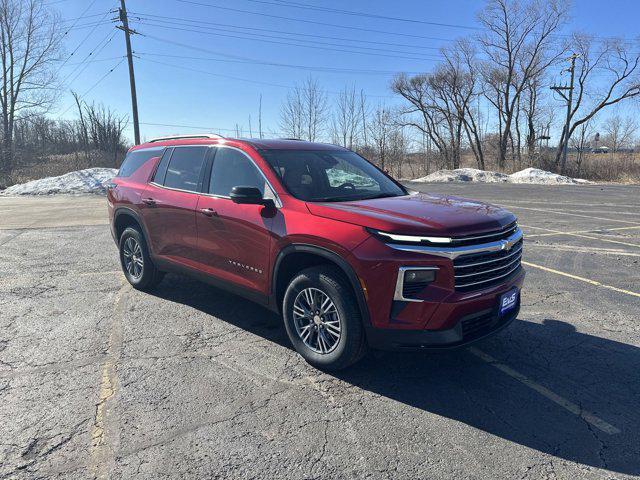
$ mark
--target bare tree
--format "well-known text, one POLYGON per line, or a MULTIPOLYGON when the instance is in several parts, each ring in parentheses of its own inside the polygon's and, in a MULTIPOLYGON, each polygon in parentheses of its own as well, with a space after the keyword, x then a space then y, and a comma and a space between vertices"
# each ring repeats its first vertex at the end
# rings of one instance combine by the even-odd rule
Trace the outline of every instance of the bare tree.
POLYGON ((403 178, 403 167, 407 159, 407 155, 408 139, 403 128, 393 128, 390 133, 388 141, 389 148, 388 163, 390 172, 392 172, 394 166, 396 170, 396 178, 403 178))
POLYGON ((575 33, 573 37, 573 44, 577 55, 575 88, 573 97, 575 101, 570 112, 568 121, 569 125, 568 132, 563 129, 555 159, 555 165, 560 167, 561 172, 565 172, 566 165, 561 164, 562 145, 566 134, 570 138, 578 127, 592 119, 597 113, 606 108, 628 99, 640 96, 640 55, 637 45, 633 47, 633 53, 627 49, 621 40, 610 40, 598 44, 597 51, 594 51, 592 37, 575 33), (607 80, 603 82, 602 78, 593 79, 603 73, 607 74, 607 80))
POLYGON ((521 103, 522 111, 524 115, 526 138, 525 137, 527 159, 531 166, 535 153, 536 141, 538 137, 538 133, 542 128, 541 123, 541 119, 547 116, 549 112, 545 111, 542 101, 542 86, 543 82, 541 76, 530 78, 526 85, 521 103))
POLYGON ((389 157, 390 139, 394 126, 391 111, 383 105, 380 105, 374 112, 371 119, 368 123, 369 135, 369 139, 373 144, 380 168, 385 171, 388 166, 386 163, 389 157))
POLYGON ((332 120, 332 141, 345 147, 352 149, 357 145, 361 138, 363 127, 363 117, 361 112, 362 106, 361 98, 356 91, 355 86, 350 87, 345 87, 338 96, 332 120))
POLYGON ((455 94, 452 90, 452 83, 449 78, 446 66, 439 66, 433 74, 419 75, 410 78, 403 74, 395 78, 392 85, 393 91, 408 100, 409 106, 401 110, 400 125, 414 127, 428 136, 441 154, 448 168, 458 168, 460 161, 460 150, 462 141, 463 121, 455 106, 454 99, 455 94))
POLYGON ((557 39, 554 35, 567 19, 568 2, 561 0, 490 0, 478 17, 486 32, 478 37, 482 52, 486 55, 485 78, 490 87, 488 98, 498 111, 499 131, 498 166, 504 168, 508 145, 512 137, 512 129, 517 107, 521 94, 532 78, 536 78, 559 58, 564 50, 556 45, 557 39))
POLYGON ((328 101, 327 94, 320 86, 317 80, 312 77, 308 77, 303 84, 295 87, 287 94, 287 97, 281 109, 281 119, 280 126, 284 133, 293 137, 310 141, 317 141, 324 133, 327 120, 328 110, 328 101))
POLYGON ((117 166, 118 152, 123 149, 124 142, 123 133, 127 126, 128 122, 126 117, 119 117, 112 111, 102 105, 90 104, 85 103, 84 108, 88 121, 88 135, 92 145, 99 150, 113 153, 113 158, 114 166, 117 166))
POLYGON ((304 137, 305 128, 304 127, 304 97, 301 88, 297 86, 288 92, 285 101, 281 106, 280 119, 280 128, 285 135, 292 138, 301 139, 304 137))
POLYGON ((576 134, 571 140, 571 145, 576 151, 576 157, 575 161, 576 165, 576 175, 579 177, 582 166, 584 160, 588 150, 590 149, 590 138, 593 138, 594 132, 591 122, 589 120, 578 127, 576 134))
POLYGON ((470 42, 466 39, 460 39, 451 48, 442 50, 445 61, 445 80, 448 84, 452 102, 461 121, 465 131, 469 145, 477 162, 478 168, 485 169, 484 150, 482 142, 481 119, 479 109, 474 108, 474 104, 478 100, 480 93, 479 87, 480 79, 478 64, 475 57, 475 50, 470 42))
POLYGON ((305 108, 304 113, 306 132, 306 139, 312 142, 317 141, 324 132, 328 113, 328 101, 327 94, 320 86, 317 80, 312 77, 308 77, 304 83, 303 92, 304 106, 305 108))
POLYGON ((0 99, 2 130, 2 169, 7 175, 12 171, 14 156, 14 131, 16 119, 40 114, 50 107, 55 98, 54 84, 55 74, 53 67, 58 58, 61 40, 59 19, 47 8, 42 0, 0 0, 0 57, 2 68, 0 83, 0 99))
POLYGON ((605 134, 605 140, 609 145, 612 153, 617 153, 623 148, 627 148, 631 147, 636 133, 638 129, 638 123, 631 117, 627 117, 623 118, 618 115, 614 115, 606 120, 603 125, 603 130, 605 134))

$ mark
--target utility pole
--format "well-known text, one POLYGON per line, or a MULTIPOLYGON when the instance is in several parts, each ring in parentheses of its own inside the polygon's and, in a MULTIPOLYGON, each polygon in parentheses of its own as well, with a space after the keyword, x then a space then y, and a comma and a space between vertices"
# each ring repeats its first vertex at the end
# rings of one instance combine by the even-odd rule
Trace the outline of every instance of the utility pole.
POLYGON ((130 35, 132 34, 136 34, 137 32, 129 28, 125 0, 120 0, 121 6, 119 10, 119 15, 122 25, 116 27, 124 31, 127 53, 129 72, 131 95, 134 133, 134 140, 136 145, 140 144, 140 137, 136 89, 134 69, 130 35))
POLYGON ((574 85, 575 69, 575 62, 579 55, 574 53, 569 59, 571 64, 568 70, 570 73, 570 82, 569 86, 552 86, 550 88, 560 94, 567 102, 567 108, 566 119, 563 131, 563 139, 561 163, 561 174, 565 174, 569 139, 569 133, 571 118, 574 85), (568 95, 565 95, 564 91, 568 91, 568 95))

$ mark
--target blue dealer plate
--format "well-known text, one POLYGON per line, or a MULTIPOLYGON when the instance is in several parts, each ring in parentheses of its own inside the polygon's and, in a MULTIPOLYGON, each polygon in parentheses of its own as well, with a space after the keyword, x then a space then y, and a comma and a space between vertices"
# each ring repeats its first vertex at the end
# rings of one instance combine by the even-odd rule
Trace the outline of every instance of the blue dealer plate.
POLYGON ((515 308, 518 302, 519 292, 515 286, 514 288, 505 293, 500 296, 499 303, 499 315, 502 316, 509 312, 515 308))

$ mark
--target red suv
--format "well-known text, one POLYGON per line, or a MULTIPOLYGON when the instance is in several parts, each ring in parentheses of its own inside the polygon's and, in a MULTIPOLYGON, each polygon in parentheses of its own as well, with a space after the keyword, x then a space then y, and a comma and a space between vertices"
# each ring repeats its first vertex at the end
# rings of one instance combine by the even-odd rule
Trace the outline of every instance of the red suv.
POLYGON ((194 135, 156 139, 130 149, 118 175, 107 188, 112 234, 120 248, 120 260, 127 279, 136 289, 150 289, 159 282, 165 272, 181 272, 234 292, 281 313, 292 345, 308 362, 322 369, 341 369, 359 360, 368 347, 379 349, 440 348, 465 345, 502 329, 517 316, 520 304, 519 293, 525 274, 521 264, 523 237, 513 214, 494 206, 460 198, 411 192, 354 152, 337 146, 293 140, 231 139, 215 135, 194 135))

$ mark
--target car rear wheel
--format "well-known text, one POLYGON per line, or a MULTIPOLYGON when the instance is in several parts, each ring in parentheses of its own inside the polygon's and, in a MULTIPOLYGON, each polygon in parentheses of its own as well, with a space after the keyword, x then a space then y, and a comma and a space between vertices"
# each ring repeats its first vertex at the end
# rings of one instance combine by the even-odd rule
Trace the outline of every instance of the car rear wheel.
POLYGON ((164 274, 157 269, 151 260, 146 242, 141 232, 137 229, 133 227, 127 227, 121 235, 119 245, 121 266, 124 274, 130 284, 136 289, 145 290, 155 287, 162 279, 164 274))
POLYGON ((360 359, 366 351, 366 345, 359 308, 351 287, 338 269, 327 266, 307 268, 292 279, 284 295, 283 312, 286 330, 294 348, 312 365, 323 370, 339 370, 347 367, 360 359))

